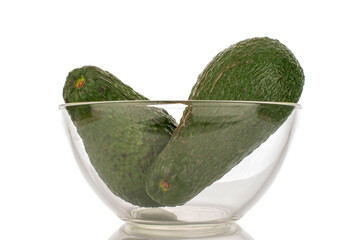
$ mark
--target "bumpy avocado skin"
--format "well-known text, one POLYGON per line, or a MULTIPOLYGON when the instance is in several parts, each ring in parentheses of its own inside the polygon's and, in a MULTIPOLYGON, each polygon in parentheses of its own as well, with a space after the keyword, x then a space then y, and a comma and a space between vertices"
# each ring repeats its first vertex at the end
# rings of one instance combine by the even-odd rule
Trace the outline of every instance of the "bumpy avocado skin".
MULTIPOLYGON (((261 105, 256 108, 250 105, 241 107, 232 106, 219 108, 210 106, 206 107, 202 106, 198 103, 193 103, 186 109, 178 127, 174 132, 168 144, 152 165, 148 173, 147 190, 151 197, 162 204, 169 206, 181 205, 189 201, 205 188, 220 178, 258 147, 281 126, 293 110, 293 106, 261 105), (167 185, 161 185, 164 180, 167 185)), ((199 76, 197 82, 193 88, 189 100, 233 100, 256 101, 289 102, 298 102, 302 91, 304 82, 304 72, 295 57, 286 46, 275 40, 268 38, 253 38, 245 40, 233 45, 221 52, 210 62, 199 76)))
MULTIPOLYGON (((132 204, 144 207, 155 207, 160 205, 147 195, 145 184, 145 177, 147 170, 155 158, 167 143, 177 123, 164 109, 149 107, 144 104, 134 102, 133 104, 111 103, 88 104, 84 105, 68 106, 67 110, 82 140, 91 163, 102 180, 115 195, 132 204)), ((79 102, 121 100, 148 100, 143 96, 136 92, 113 75, 95 66, 85 66, 69 72, 64 88, 63 95, 65 102, 79 102), (79 85, 79 79, 84 82, 79 85)))
MULTIPOLYGON (((63 89, 63 98, 66 103, 82 102, 105 101, 128 100, 148 100, 147 98, 133 90, 131 87, 125 84, 119 79, 108 71, 103 70, 99 67, 87 65, 79 68, 73 69, 67 76, 63 89), (83 80, 83 83, 77 85, 78 80, 83 80)), ((77 121, 91 117, 90 105, 79 109, 69 109, 70 115, 72 119, 77 121)))
POLYGON ((192 100, 232 100, 255 101, 292 102, 298 102, 302 92, 304 81, 304 73, 299 63, 291 51, 284 45, 277 40, 264 37, 262 38, 252 38, 237 43, 233 45, 216 55, 199 76, 196 84, 195 84, 189 97, 192 100))

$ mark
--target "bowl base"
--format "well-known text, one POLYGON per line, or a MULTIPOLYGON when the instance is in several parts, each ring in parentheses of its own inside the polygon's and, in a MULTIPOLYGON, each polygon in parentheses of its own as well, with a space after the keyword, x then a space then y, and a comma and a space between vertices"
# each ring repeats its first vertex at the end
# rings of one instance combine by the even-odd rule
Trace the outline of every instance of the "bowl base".
POLYGON ((145 237, 151 237, 174 238, 178 237, 185 238, 206 238, 218 236, 224 236, 233 234, 239 230, 239 225, 234 222, 216 223, 211 224, 207 223, 199 224, 180 224, 172 225, 174 224, 164 225, 165 224, 157 225, 144 224, 132 222, 128 222, 122 226, 122 230, 127 234, 132 236, 145 237))
POLYGON ((157 224, 161 224, 161 222, 176 224, 201 223, 205 223, 222 222, 227 221, 230 216, 230 212, 224 208, 214 207, 192 206, 179 206, 175 207, 149 208, 141 208, 133 210, 131 214, 134 220, 138 222, 153 224, 156 222, 157 224))
POLYGON ((184 206, 180 206, 178 207, 150 208, 142 208, 132 211, 132 219, 123 219, 126 223, 123 228, 125 232, 132 235, 161 236, 174 237, 178 236, 185 237, 205 237, 228 234, 232 234, 233 232, 238 230, 238 225, 234 222, 238 219, 229 219, 229 212, 222 208, 208 207, 184 206))

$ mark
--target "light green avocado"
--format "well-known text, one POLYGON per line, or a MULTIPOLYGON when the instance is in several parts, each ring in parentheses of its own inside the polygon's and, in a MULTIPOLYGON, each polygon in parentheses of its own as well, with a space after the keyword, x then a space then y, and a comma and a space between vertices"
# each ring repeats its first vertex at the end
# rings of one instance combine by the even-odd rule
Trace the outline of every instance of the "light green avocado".
MULTIPOLYGON (((222 108, 209 105, 205 107, 195 102, 186 109, 178 127, 174 132, 168 144, 152 164, 148 172, 147 183, 148 194, 156 201, 166 206, 175 206, 184 204, 193 198, 205 188, 224 175, 258 147, 279 128, 293 110, 293 106, 281 106, 272 104, 262 105, 256 109, 247 104, 242 107, 234 105, 222 108)), ((234 100, 280 102, 297 102, 302 92, 304 81, 304 73, 299 63, 289 49, 279 41, 265 37, 248 39, 237 43, 219 53, 206 67, 200 75, 190 94, 189 100, 234 100)))
MULTIPOLYGON (((146 173, 155 158, 167 143, 177 123, 165 110, 140 104, 101 103, 99 104, 92 104, 68 106, 67 110, 82 140, 92 165, 102 180, 115 195, 132 204, 144 207, 155 207, 160 205, 149 197, 145 189, 146 173)), ((68 103, 78 102, 121 100, 148 100, 143 96, 136 92, 113 75, 95 66, 86 66, 72 70, 67 77, 63 91, 64 100, 68 103)))

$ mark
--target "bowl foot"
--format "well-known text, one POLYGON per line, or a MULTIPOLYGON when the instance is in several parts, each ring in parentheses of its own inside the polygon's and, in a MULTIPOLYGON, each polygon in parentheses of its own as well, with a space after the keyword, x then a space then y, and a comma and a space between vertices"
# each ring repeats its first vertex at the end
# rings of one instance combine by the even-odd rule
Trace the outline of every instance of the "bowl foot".
POLYGON ((175 238, 186 238, 206 238, 218 236, 222 236, 231 235, 239 230, 239 226, 234 222, 219 223, 209 224, 210 223, 202 224, 185 224, 181 225, 179 224, 171 225, 173 224, 165 225, 163 224, 159 225, 155 225, 143 224, 131 222, 127 222, 122 228, 122 231, 127 234, 132 236, 143 237, 166 238, 170 239, 175 238))
POLYGON ((173 237, 195 237, 200 238, 227 234, 231 234, 238 230, 239 226, 234 222, 238 219, 233 219, 229 218, 229 212, 225 209, 213 207, 180 206, 180 207, 148 208, 135 209, 131 214, 133 218, 129 219, 123 219, 126 223, 123 227, 123 231, 130 235, 145 236, 161 236, 170 238, 173 237))
POLYGON ((182 225, 185 224, 202 223, 225 222, 232 221, 238 219, 231 219, 231 215, 229 210, 223 208, 215 207, 189 206, 180 206, 176 207, 150 208, 142 208, 134 210, 131 214, 134 221, 142 223, 146 223, 153 224, 155 223, 162 224, 162 222, 174 224, 178 224, 182 225))

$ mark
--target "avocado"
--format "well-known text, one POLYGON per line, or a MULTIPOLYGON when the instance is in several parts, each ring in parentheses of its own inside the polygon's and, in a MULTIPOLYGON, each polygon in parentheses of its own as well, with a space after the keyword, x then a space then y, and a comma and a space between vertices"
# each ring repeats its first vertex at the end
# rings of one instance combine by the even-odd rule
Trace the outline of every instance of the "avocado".
MULTIPOLYGON (((183 205, 194 197, 204 189, 223 176, 257 148, 276 131, 293 111, 294 105, 263 104, 254 106, 255 102, 241 105, 230 103, 220 106, 215 102, 202 102, 192 101, 185 110, 182 118, 167 145, 153 163, 148 171, 147 184, 147 191, 151 198, 160 203, 169 206, 183 205)), ((189 100, 230 100, 280 102, 298 102, 303 89, 304 79, 304 73, 299 63, 289 49, 277 40, 264 37, 247 39, 233 45, 216 55, 199 76, 189 96, 189 100)))
POLYGON ((175 120, 163 109, 148 106, 140 101, 135 101, 130 104, 110 102, 103 104, 104 101, 125 100, 148 100, 143 96, 136 92, 110 73, 94 66, 86 66, 75 69, 68 74, 63 91, 63 97, 66 103, 102 101, 101 102, 81 105, 68 105, 66 108, 82 140, 90 161, 99 176, 107 186, 115 195, 132 204, 144 207, 155 207, 160 205, 148 196, 145 188, 146 172, 155 158, 167 143, 176 125, 175 120))

